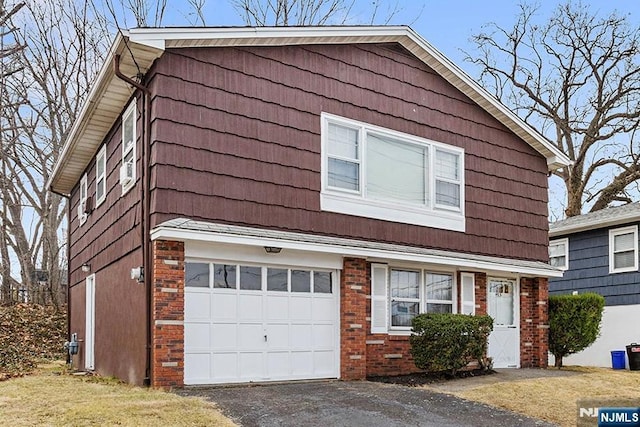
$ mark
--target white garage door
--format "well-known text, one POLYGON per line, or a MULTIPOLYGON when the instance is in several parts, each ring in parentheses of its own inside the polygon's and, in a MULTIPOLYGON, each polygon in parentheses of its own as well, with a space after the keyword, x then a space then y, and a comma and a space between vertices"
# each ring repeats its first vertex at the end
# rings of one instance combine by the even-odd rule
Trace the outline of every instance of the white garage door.
POLYGON ((337 291, 335 272, 322 270, 215 263, 187 262, 185 270, 185 385, 327 378, 337 378, 339 372, 337 291))

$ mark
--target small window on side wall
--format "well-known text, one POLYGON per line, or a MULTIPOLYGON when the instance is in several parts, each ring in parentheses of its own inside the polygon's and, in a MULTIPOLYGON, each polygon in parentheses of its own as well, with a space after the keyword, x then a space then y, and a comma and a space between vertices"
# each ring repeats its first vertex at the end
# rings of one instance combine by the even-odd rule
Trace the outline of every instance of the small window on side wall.
POLYGON ((609 233, 609 273, 615 273, 638 271, 638 230, 637 226, 633 226, 610 230, 609 233))
POLYGON ((550 265, 566 270, 569 268, 569 253, 568 248, 569 246, 568 239, 564 238, 566 239, 561 239, 550 241, 549 246, 549 261, 550 265))
POLYGON ((120 167, 119 180, 122 190, 123 195, 129 191, 134 186, 136 177, 136 170, 135 166, 136 160, 136 122, 137 116, 136 103, 135 98, 122 116, 122 162, 120 167))
POLYGON ((99 151, 96 157, 96 207, 103 203, 106 198, 106 145, 103 145, 99 151))
POLYGON ((88 180, 86 172, 82 177, 80 181, 79 190, 79 201, 77 211, 78 220, 80 225, 84 224, 87 219, 87 215, 86 210, 87 212, 88 186, 87 187, 88 180))

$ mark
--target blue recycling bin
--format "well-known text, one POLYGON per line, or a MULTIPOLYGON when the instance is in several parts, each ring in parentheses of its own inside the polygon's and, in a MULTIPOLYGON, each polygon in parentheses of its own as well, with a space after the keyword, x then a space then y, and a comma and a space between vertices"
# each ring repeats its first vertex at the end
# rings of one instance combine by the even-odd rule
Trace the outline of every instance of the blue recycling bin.
POLYGON ((612 364, 612 368, 615 369, 625 369, 625 351, 623 350, 616 350, 611 352, 612 364))

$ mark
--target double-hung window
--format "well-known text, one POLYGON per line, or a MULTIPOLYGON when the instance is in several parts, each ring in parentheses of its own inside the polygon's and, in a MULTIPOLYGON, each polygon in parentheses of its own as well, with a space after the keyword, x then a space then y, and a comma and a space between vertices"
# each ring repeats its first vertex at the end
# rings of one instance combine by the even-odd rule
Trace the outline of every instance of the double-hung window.
POLYGON ((611 230, 609 232, 609 269, 610 273, 630 272, 638 270, 638 226, 632 226, 611 230))
MULTIPOLYGON (((393 330, 406 331, 411 330, 413 318, 422 313, 457 313, 457 303, 456 286, 453 273, 426 271, 428 270, 388 267, 381 264, 373 264, 372 268, 371 323, 373 333, 384 333, 389 329, 393 330)), ((471 279, 466 290, 465 299, 471 307, 470 311, 467 308, 464 312, 473 312, 474 297, 473 293, 473 279, 471 279)))
POLYGON ((560 268, 564 270, 568 269, 569 260, 568 251, 568 239, 563 239, 554 240, 549 242, 549 259, 550 265, 560 268))
POLYGON ((99 151, 96 157, 96 207, 100 205, 106 198, 106 145, 103 145, 99 151))
POLYGON ((123 115, 122 120, 122 161, 120 169, 120 184, 122 188, 122 194, 124 194, 135 185, 136 171, 135 165, 136 159, 136 103, 135 98, 123 115))
POLYGON ((323 210, 392 221, 460 231, 464 231, 464 151, 460 148, 367 124, 323 113, 322 118, 322 181, 321 206, 323 210))

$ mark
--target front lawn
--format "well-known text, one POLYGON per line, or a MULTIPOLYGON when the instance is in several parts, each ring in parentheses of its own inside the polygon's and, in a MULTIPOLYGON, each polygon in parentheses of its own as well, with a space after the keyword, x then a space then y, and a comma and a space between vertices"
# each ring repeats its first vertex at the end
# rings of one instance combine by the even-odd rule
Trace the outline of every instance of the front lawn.
POLYGON ((0 425, 23 426, 98 426, 109 425, 132 426, 234 426, 235 424, 221 414, 214 405, 198 398, 185 398, 170 393, 127 385, 115 380, 88 376, 76 376, 65 373, 61 362, 42 366, 33 374, 0 382, 0 425))
POLYGON ((577 402, 581 400, 594 399, 634 399, 640 406, 640 371, 615 370, 604 368, 568 367, 563 369, 578 371, 578 375, 532 379, 509 382, 501 382, 451 393, 457 396, 470 400, 478 401, 497 407, 524 414, 528 416, 553 422, 563 426, 575 426, 577 419, 577 402))

